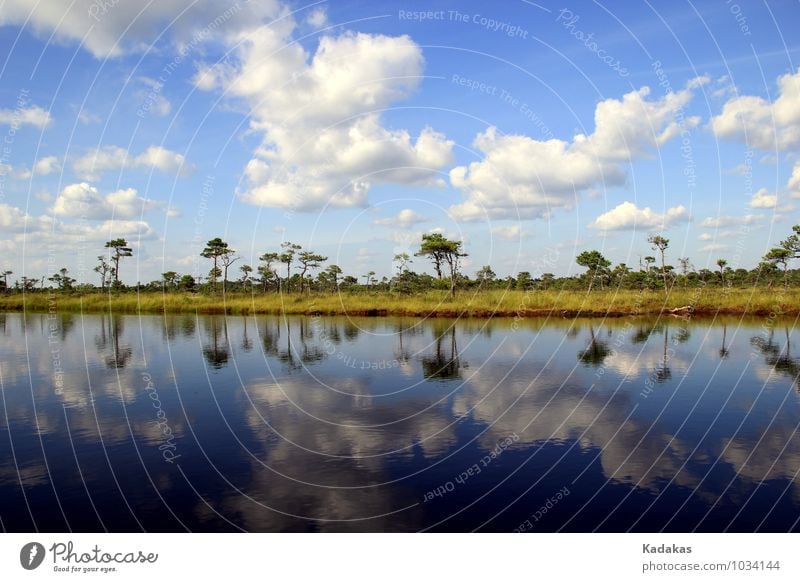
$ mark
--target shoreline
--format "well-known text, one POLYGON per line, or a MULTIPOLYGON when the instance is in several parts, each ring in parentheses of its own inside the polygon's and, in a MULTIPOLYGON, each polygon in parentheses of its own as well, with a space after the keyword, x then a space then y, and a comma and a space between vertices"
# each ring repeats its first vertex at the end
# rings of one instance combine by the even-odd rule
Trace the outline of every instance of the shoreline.
POLYGON ((304 315, 386 317, 466 317, 478 319, 499 318, 548 317, 570 318, 581 317, 613 317, 665 315, 688 316, 740 315, 780 317, 800 314, 800 290, 722 289, 683 289, 672 291, 668 297, 661 291, 602 291, 589 293, 573 291, 513 291, 494 290, 470 293, 465 291, 453 301, 444 292, 405 296, 394 295, 334 294, 304 296, 271 294, 230 294, 226 297, 183 293, 130 293, 112 294, 94 293, 65 295, 47 292, 0 296, 0 312, 51 313, 184 314, 219 315, 304 315))

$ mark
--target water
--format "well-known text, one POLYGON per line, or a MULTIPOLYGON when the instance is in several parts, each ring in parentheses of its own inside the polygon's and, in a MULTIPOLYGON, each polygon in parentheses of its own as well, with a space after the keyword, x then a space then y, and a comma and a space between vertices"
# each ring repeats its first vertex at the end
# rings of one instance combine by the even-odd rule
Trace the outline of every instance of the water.
POLYGON ((798 334, 793 321, 644 319, 586 320, 427 320, 376 318, 133 316, 0 314, 0 379, 2 383, 0 426, 0 521, 4 531, 515 531, 787 531, 800 529, 800 415, 798 334))

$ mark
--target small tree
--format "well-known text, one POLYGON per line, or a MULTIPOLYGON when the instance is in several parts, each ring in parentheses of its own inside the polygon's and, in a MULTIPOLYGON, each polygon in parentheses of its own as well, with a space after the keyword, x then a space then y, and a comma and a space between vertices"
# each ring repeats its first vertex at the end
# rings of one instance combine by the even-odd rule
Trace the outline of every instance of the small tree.
POLYGON ((162 273, 162 280, 163 278, 165 288, 173 288, 177 286, 179 275, 176 271, 169 271, 162 273))
POLYGON ((186 274, 181 277, 178 283, 178 287, 182 290, 187 291, 194 291, 196 283, 194 278, 192 275, 186 274))
MULTIPOLYGON (((33 291, 37 282, 37 278, 30 278, 22 275, 21 280, 14 285, 19 288, 21 282, 21 288, 25 291, 33 291)), ((71 288, 71 284, 76 281, 73 279, 69 279, 64 282, 68 284, 68 288, 71 288)), ((62 269, 63 274, 66 274, 66 269, 62 269)), ((53 275, 55 276, 61 277, 63 275, 53 275)), ((55 281, 56 279, 51 278, 49 279, 55 281)), ((63 279, 57 279, 60 281, 63 279)))
POLYGON ((780 246, 790 252, 790 259, 800 259, 800 225, 795 225, 792 227, 793 233, 783 241, 781 241, 780 246))
POLYGON ((449 248, 449 241, 440 233, 422 234, 422 242, 419 251, 414 254, 417 256, 427 256, 433 262, 434 270, 438 279, 442 279, 442 266, 444 259, 444 251, 449 248))
POLYGON ((792 253, 790 249, 783 246, 771 249, 768 253, 764 255, 763 260, 776 266, 778 265, 782 265, 782 269, 784 273, 784 286, 788 288, 788 270, 789 262, 792 257, 792 253))
MULTIPOLYGON (((326 261, 327 257, 320 255, 309 250, 300 252, 298 256, 298 260, 301 264, 301 293, 305 292, 304 291, 306 273, 309 271, 320 267, 322 262, 326 261)), ((309 292, 310 290, 310 284, 309 286, 309 292)))
POLYGON ((683 278, 683 285, 685 289, 688 281, 688 273, 692 270, 692 266, 689 257, 679 257, 678 260, 683 278))
POLYGON ((242 275, 240 281, 243 290, 245 290, 250 280, 250 275, 254 269, 248 264, 242 264, 239 268, 242 275))
POLYGON ((286 290, 288 293, 290 284, 291 272, 291 266, 294 260, 296 253, 301 250, 302 246, 287 241, 281 244, 283 251, 278 257, 278 261, 286 265, 286 290))
POLYGON ((716 263, 720 271, 720 275, 721 283, 724 288, 725 285, 725 268, 728 264, 727 260, 723 259, 717 259, 716 263))
POLYGON ((222 270, 217 266, 211 268, 208 274, 207 279, 212 285, 212 290, 216 289, 216 282, 222 275, 222 270))
MULTIPOLYGON (((72 278, 68 275, 68 268, 62 268, 56 273, 49 277, 48 280, 54 282, 61 291, 68 291, 72 289, 76 279, 72 278)), ((23 285, 27 288, 27 281, 23 281, 23 285)), ((35 284, 35 279, 31 281, 35 284)))
POLYGON ((523 271, 518 273, 516 281, 516 285, 517 289, 523 290, 527 290, 532 288, 534 282, 530 272, 526 271, 523 271))
POLYGON ((327 267, 326 272, 333 284, 334 291, 339 288, 339 278, 343 272, 339 266, 335 264, 332 264, 327 267))
POLYGON ((217 237, 208 241, 206 246, 201 253, 202 258, 212 259, 213 263, 213 267, 210 272, 209 278, 211 279, 212 289, 216 292, 217 279, 221 273, 219 268, 219 263, 224 256, 228 256, 234 252, 229 247, 228 243, 224 241, 221 238, 217 237))
POLYGON ((3 283, 5 292, 8 292, 9 289, 8 284, 8 276, 14 273, 10 270, 4 270, 6 271, 2 271, 3 283))
POLYGON ((595 280, 599 277, 602 285, 602 276, 612 263, 596 250, 591 251, 584 251, 576 257, 576 263, 581 266, 587 268, 587 275, 589 279, 588 291, 590 292, 593 286, 595 280))
POLYGON ((393 260, 396 263, 398 276, 409 269, 409 265, 412 261, 411 257, 406 253, 405 252, 394 255, 393 260))
POLYGON ((423 234, 420 249, 416 254, 418 256, 428 256, 432 261, 438 278, 442 279, 442 265, 448 265, 450 273, 450 293, 451 297, 455 297, 456 291, 456 284, 459 273, 461 258, 466 257, 466 253, 462 252, 462 242, 448 239, 439 233, 432 233, 430 234, 423 234))
POLYGON ((652 235, 648 237, 648 242, 650 243, 653 250, 657 250, 660 254, 661 262, 661 273, 664 283, 666 293, 669 291, 669 287, 667 277, 667 272, 665 262, 665 252, 669 245, 669 240, 659 235, 652 235))
POLYGON ((493 282, 496 277, 495 273, 489 265, 486 265, 480 268, 476 273, 475 277, 480 287, 484 287, 484 285, 489 285, 493 282))
POLYGON ((223 294, 225 294, 227 286, 227 276, 229 268, 233 263, 240 259, 240 257, 235 255, 235 250, 228 248, 225 252, 220 255, 220 261, 222 264, 223 288, 223 294))
POLYGON ((278 261, 279 256, 278 253, 271 252, 269 253, 265 253, 259 257, 260 264, 257 269, 263 284, 263 291, 266 292, 268 283, 273 279, 277 277, 273 264, 278 261))
POLYGON ((122 257, 130 257, 134 254, 132 248, 128 247, 127 241, 123 238, 118 238, 107 242, 104 247, 110 249, 111 259, 114 263, 114 269, 113 273, 114 281, 114 287, 118 287, 120 285, 119 276, 119 263, 122 257))
POLYGON ((99 264, 92 269, 101 276, 101 290, 104 292, 115 272, 115 268, 105 260, 105 258, 102 254, 97 257, 99 264))

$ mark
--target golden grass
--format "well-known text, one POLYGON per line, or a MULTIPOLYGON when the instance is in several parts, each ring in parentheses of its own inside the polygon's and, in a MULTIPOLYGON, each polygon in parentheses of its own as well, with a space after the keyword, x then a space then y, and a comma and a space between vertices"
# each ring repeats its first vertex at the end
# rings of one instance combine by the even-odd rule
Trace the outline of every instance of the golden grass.
POLYGON ((790 315, 800 313, 800 290, 783 288, 768 290, 763 288, 729 289, 710 288, 706 289, 674 289, 668 297, 663 291, 594 291, 589 294, 577 291, 514 291, 493 290, 476 292, 463 291, 452 301, 445 291, 434 291, 408 296, 384 292, 298 295, 272 293, 213 295, 182 293, 135 293, 105 294, 97 292, 85 294, 39 293, 0 295, 0 311, 57 312, 169 313, 234 314, 279 314, 372 315, 502 317, 546 315, 571 316, 617 316, 637 314, 653 314, 688 306, 693 307, 695 314, 740 314, 763 315, 772 313, 790 315))

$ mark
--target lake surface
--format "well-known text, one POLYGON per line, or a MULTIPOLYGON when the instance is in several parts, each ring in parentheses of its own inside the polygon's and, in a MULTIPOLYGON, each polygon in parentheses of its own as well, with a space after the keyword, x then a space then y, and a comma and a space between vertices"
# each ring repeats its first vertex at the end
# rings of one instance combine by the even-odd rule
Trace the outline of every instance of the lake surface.
POLYGON ((372 318, 43 315, 0 314, 0 524, 4 531, 766 531, 800 530, 800 338, 795 322, 762 318, 687 321, 676 318, 591 320, 428 320, 372 318))

